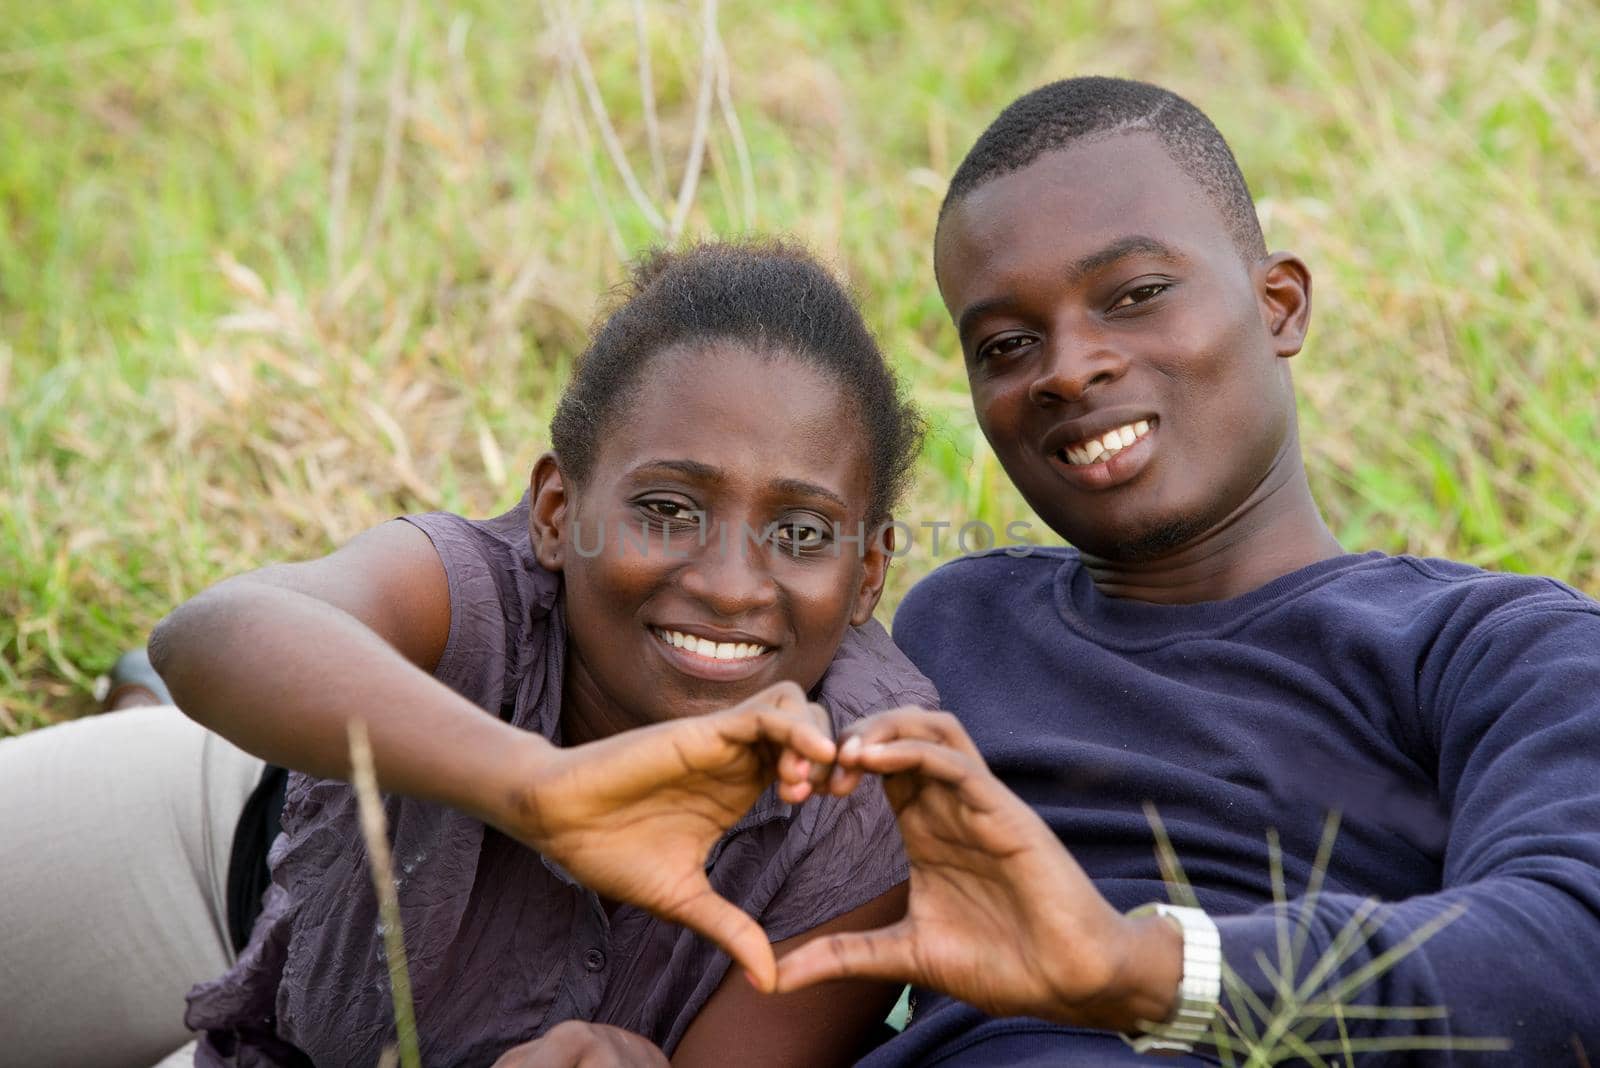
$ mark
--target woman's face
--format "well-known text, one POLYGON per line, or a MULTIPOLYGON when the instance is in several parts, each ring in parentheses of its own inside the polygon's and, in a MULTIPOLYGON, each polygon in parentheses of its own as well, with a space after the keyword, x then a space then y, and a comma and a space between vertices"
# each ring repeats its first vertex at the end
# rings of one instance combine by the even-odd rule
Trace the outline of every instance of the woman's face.
POLYGON ((557 462, 545 456, 534 471, 531 534, 542 564, 563 573, 570 647, 568 690, 601 700, 616 728, 722 709, 777 681, 792 680, 808 691, 822 678, 848 625, 867 622, 878 600, 888 559, 885 547, 865 528, 871 487, 865 433, 854 407, 826 374, 791 357, 756 355, 736 344, 720 343, 664 352, 653 359, 636 399, 610 421, 588 477, 580 487, 562 478, 557 462))

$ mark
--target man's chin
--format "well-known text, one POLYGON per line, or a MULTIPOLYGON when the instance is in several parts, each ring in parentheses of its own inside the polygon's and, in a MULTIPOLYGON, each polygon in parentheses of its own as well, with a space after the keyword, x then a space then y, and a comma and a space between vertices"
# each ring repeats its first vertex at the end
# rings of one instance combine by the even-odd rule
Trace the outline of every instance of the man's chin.
POLYGON ((1067 540, 1083 554, 1111 563, 1132 564, 1147 563, 1169 555, 1195 540, 1205 529, 1205 521, 1192 518, 1175 518, 1119 531, 1092 531, 1078 537, 1068 536, 1067 540))

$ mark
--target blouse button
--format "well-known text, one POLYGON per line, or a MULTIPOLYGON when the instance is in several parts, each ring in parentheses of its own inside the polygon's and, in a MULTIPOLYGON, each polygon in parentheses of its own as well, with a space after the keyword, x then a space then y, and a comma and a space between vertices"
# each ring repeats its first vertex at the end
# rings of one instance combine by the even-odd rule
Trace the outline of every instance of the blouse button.
POLYGON ((596 948, 590 948, 583 953, 583 965, 589 972, 600 972, 606 965, 606 956, 602 951, 596 948))

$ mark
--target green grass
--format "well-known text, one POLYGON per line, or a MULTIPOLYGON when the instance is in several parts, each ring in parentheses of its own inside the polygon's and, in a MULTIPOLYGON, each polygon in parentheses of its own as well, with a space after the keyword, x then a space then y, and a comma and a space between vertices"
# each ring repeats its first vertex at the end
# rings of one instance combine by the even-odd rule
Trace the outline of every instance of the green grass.
MULTIPOLYGON (((0 734, 85 711, 93 678, 174 602, 232 571, 318 552, 398 511, 435 506, 483 514, 516 498, 562 374, 626 256, 663 236, 651 216, 670 221, 695 134, 703 51, 699 4, 642 2, 659 124, 654 154, 640 80, 634 3, 342 2, 219 5, 206 0, 13 4, 0 29, 0 734), (565 26, 573 26, 639 197, 604 144, 565 26)), ((943 181, 984 123, 1014 95, 1049 78, 1086 72, 1145 76, 1191 96, 1231 138, 1260 202, 1270 244, 1299 251, 1317 276, 1312 342, 1296 362, 1314 489, 1346 546, 1451 555, 1483 566, 1548 573, 1600 593, 1600 358, 1596 351, 1600 161, 1599 20, 1582 5, 1423 0, 1415 4, 1165 2, 1156 5, 948 4, 906 0, 784 5, 724 2, 718 20, 726 80, 713 72, 701 172, 683 217, 683 234, 795 230, 843 269, 935 424, 908 519, 1028 517, 975 431, 954 340, 931 281, 929 242, 943 181)), ((920 549, 899 565, 890 600, 931 563, 920 549)))

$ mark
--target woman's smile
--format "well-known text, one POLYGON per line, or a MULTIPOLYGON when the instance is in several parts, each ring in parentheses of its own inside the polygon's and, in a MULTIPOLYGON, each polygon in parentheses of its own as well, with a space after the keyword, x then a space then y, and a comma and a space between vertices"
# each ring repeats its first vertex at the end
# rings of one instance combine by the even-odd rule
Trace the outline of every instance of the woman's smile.
POLYGON ((728 681, 748 679, 765 670, 774 658, 776 646, 752 640, 722 640, 706 636, 704 629, 650 626, 649 630, 654 637, 660 654, 669 666, 695 678, 713 681, 728 681))

